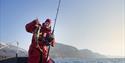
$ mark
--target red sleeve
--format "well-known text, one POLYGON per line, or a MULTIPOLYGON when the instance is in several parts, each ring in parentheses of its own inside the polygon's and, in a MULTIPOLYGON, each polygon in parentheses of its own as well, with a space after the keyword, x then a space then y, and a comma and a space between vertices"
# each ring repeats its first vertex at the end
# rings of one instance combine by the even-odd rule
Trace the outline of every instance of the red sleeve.
POLYGON ((37 19, 35 20, 34 20, 31 22, 27 24, 26 25, 25 27, 27 32, 32 33, 35 29, 36 27, 34 26, 38 23, 38 19, 37 19))

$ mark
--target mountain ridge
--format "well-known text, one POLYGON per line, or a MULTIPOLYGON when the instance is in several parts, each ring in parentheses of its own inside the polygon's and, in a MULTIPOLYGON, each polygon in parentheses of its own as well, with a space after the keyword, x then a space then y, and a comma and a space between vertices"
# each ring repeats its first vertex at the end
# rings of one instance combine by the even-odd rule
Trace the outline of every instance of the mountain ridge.
MULTIPOLYGON (((56 47, 51 47, 50 52, 50 56, 53 58, 105 58, 107 57, 98 53, 96 53, 90 50, 86 49, 84 49, 80 50, 75 47, 69 45, 58 43, 54 46, 56 47)), ((0 56, 4 55, 3 56, 15 57, 16 56, 17 48, 16 46, 8 44, 2 43, 0 41, 0 48, 1 48, 3 49, 0 49, 0 56), (1 47, 5 47, 3 48, 1 47), (6 51, 6 55, 5 53, 6 51)), ((18 55, 22 57, 27 57, 28 55, 27 51, 21 48, 18 48, 18 55)))
POLYGON ((55 47, 53 48, 51 48, 50 55, 51 57, 56 58, 54 57, 61 58, 107 58, 107 56, 97 53, 94 52, 88 49, 84 49, 80 50, 75 47, 68 45, 64 44, 66 45, 58 43, 57 43, 55 47), (53 54, 56 53, 56 55, 53 54))

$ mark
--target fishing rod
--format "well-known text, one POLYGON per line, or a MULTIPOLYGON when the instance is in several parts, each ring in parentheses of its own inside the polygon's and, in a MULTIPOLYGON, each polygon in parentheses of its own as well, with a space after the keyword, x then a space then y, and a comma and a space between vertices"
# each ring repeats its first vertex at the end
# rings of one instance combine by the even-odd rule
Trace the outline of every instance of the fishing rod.
MULTIPOLYGON (((52 32, 52 35, 54 35, 55 28, 57 20, 58 15, 61 2, 61 0, 59 0, 57 10, 55 20, 52 32)), ((50 44, 48 47, 48 51, 46 61, 47 61, 49 55, 50 49, 50 44)))

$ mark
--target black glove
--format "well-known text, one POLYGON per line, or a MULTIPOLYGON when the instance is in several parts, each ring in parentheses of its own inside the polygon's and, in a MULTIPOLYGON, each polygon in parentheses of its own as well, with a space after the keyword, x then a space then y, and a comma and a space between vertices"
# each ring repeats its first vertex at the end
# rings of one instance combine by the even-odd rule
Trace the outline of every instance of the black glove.
POLYGON ((49 34, 46 38, 47 41, 50 42, 54 39, 54 35, 52 33, 50 36, 49 34))
POLYGON ((38 39, 48 46, 48 45, 52 44, 49 42, 52 42, 53 39, 54 41, 54 35, 52 34, 50 35, 45 36, 47 37, 40 37, 42 38, 38 39))

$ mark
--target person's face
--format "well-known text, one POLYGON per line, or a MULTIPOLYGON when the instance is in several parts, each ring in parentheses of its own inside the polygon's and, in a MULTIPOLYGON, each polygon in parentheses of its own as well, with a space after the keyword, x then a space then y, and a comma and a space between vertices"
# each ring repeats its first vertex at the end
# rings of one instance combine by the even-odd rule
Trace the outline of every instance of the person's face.
POLYGON ((48 28, 52 25, 48 22, 45 22, 46 29, 47 28, 48 28))

